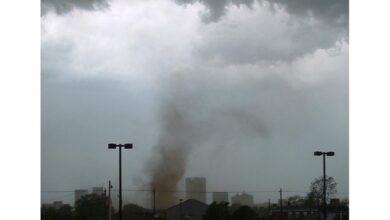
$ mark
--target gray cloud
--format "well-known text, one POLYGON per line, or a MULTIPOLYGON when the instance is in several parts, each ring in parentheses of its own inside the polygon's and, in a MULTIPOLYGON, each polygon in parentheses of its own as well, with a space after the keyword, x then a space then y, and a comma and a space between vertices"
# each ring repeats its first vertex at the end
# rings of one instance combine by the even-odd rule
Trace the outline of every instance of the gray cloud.
MULTIPOLYGON (((214 62, 224 64, 262 64, 273 65, 282 62, 290 62, 300 57, 313 53, 319 49, 332 49, 332 52, 337 52, 336 48, 348 41, 347 36, 347 29, 344 27, 334 27, 322 22, 313 22, 309 20, 298 20, 286 22, 286 16, 282 13, 272 13, 266 8, 261 7, 244 15, 240 13, 242 19, 236 19, 231 15, 227 16, 217 24, 208 24, 204 29, 205 33, 203 39, 199 44, 196 51, 203 58, 205 62, 214 62)), ((238 17, 236 13, 235 17, 238 17)))
MULTIPOLYGON (((344 33, 337 29, 327 27, 329 26, 318 24, 314 25, 310 24, 303 24, 293 27, 278 22, 270 21, 268 25, 279 25, 280 29, 272 30, 272 28, 267 29, 266 26, 260 27, 254 22, 248 22, 233 28, 222 25, 216 28, 209 34, 205 37, 197 51, 205 61, 215 61, 219 63, 242 64, 274 64, 279 62, 290 61, 314 52, 319 49, 326 49, 335 48, 346 41, 344 33)), ((262 18, 255 16, 253 18, 262 18)))
POLYGON ((109 1, 111 0, 41 0, 41 14, 44 15, 50 11, 53 11, 58 14, 65 14, 75 9, 90 10, 92 10, 104 8, 109 6, 109 1))
POLYGON ((280 6, 286 9, 289 13, 300 16, 305 16, 312 15, 316 18, 323 21, 336 25, 348 25, 349 9, 349 0, 297 0, 262 0, 268 2, 275 6, 276 5, 280 6))
POLYGON ((263 64, 267 63, 272 65, 279 62, 288 62, 314 52, 319 49, 329 49, 331 53, 337 52, 337 48, 348 40, 348 1, 343 0, 321 1, 300 0, 296 1, 271 1, 267 0, 255 1, 225 0, 220 1, 192 0, 176 0, 180 4, 190 4, 199 2, 205 5, 209 13, 205 15, 206 21, 218 21, 218 23, 209 23, 203 27, 202 41, 196 46, 196 51, 205 62, 214 62, 226 64, 263 64), (245 11, 229 8, 229 13, 221 19, 230 5, 243 6, 256 10, 245 11), (259 1, 259 5, 254 3, 259 1))
MULTIPOLYGON (((258 0, 258 2, 263 3, 269 3, 272 7, 276 7, 275 6, 284 8, 290 13, 294 15, 301 16, 305 16, 312 15, 316 18, 321 20, 335 24, 337 23, 344 25, 348 23, 349 0, 345 0, 299 0, 258 0)), ((205 21, 212 22, 218 21, 225 13, 228 6, 231 5, 241 6, 242 5, 246 6, 250 8, 254 4, 255 0, 174 0, 180 4, 192 4, 196 2, 200 2, 207 7, 209 13, 205 15, 205 21)))
POLYGON ((199 2, 206 6, 207 10, 208 8, 208 13, 203 15, 203 18, 205 22, 215 22, 219 20, 225 13, 226 12, 226 8, 229 4, 233 4, 238 6, 243 5, 247 5, 245 6, 250 7, 254 4, 254 0, 174 0, 179 4, 192 4, 196 2, 199 2))

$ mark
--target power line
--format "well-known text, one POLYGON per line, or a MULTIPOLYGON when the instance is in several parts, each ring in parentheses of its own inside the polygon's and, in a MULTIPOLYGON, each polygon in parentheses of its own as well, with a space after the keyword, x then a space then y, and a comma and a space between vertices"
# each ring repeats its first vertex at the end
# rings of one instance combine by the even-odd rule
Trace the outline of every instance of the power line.
MULTIPOLYGON (((196 191, 176 190, 158 190, 155 192, 160 193, 214 193, 218 192, 233 193, 243 193, 241 192, 248 193, 279 193, 279 190, 252 190, 246 191, 248 190, 240 191, 196 191)), ((58 193, 75 192, 75 190, 41 190, 42 193, 58 193)), ((122 191, 133 192, 153 192, 153 189, 122 189, 122 191)), ((310 193, 310 191, 303 191, 287 190, 283 190, 283 192, 290 193, 310 193)), ((335 194, 349 194, 349 192, 338 192, 335 194)), ((117 189, 112 189, 112 191, 120 191, 117 189)))

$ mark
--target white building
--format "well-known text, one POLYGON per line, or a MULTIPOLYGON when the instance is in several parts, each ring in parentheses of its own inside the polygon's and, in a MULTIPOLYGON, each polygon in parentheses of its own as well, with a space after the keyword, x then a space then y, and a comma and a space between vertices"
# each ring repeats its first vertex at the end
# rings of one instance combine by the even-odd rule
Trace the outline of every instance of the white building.
POLYGON ((186 196, 187 200, 190 199, 195 199, 201 202, 206 203, 206 178, 202 177, 195 177, 191 178, 186 178, 185 182, 186 192, 186 196))

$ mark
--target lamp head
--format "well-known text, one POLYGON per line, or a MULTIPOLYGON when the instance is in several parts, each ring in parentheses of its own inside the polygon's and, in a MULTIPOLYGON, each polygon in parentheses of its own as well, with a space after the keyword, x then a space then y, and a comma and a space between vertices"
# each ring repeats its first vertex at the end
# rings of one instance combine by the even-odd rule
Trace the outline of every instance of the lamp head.
POLYGON ((116 149, 116 144, 112 143, 109 143, 108 146, 109 149, 116 149))
POLYGON ((132 149, 133 148, 133 144, 131 143, 126 143, 125 145, 124 143, 124 148, 127 149, 132 149))
POLYGON ((327 152, 326 155, 329 156, 334 156, 336 154, 333 152, 327 152))
POLYGON ((319 151, 315 151, 314 154, 314 156, 321 156, 323 153, 319 151))

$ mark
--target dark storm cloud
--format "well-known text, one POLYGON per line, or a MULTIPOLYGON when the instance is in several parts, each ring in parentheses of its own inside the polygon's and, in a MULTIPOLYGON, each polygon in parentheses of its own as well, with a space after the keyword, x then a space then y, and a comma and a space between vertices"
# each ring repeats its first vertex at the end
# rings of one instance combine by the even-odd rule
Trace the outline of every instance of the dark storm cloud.
MULTIPOLYGON (((344 25, 348 23, 348 14, 349 0, 258 0, 258 2, 263 3, 269 3, 273 6, 278 6, 284 8, 291 14, 299 16, 307 16, 311 14, 318 19, 321 20, 332 23, 336 23, 344 25)), ((174 0, 180 4, 192 4, 196 2, 200 2, 207 7, 209 13, 205 15, 205 21, 210 21, 214 22, 219 20, 225 13, 228 6, 231 5, 241 6, 242 5, 246 6, 250 8, 254 4, 255 0, 174 0)))
POLYGON ((209 22, 215 22, 217 21, 225 14, 227 6, 232 3, 238 6, 242 4, 248 6, 246 7, 250 7, 254 4, 254 0, 174 0, 179 4, 192 4, 196 2, 199 2, 203 4, 207 7, 208 11, 208 13, 204 15, 203 16, 204 21, 209 22))
POLYGON ((296 1, 285 1, 281 0, 273 1, 266 0, 254 1, 226 0, 217 1, 197 0, 176 0, 180 4, 188 4, 199 2, 205 5, 208 10, 209 14, 205 15, 206 21, 218 21, 218 23, 209 23, 205 27, 206 33, 196 51, 205 62, 213 61, 224 64, 274 64, 280 62, 289 62, 303 56, 313 53, 319 49, 331 49, 334 51, 343 44, 348 42, 348 1, 343 0, 321 1, 300 0, 296 1), (245 11, 232 10, 232 14, 228 14, 222 18, 222 17, 231 5, 243 6, 254 9, 244 15, 245 11), (281 8, 285 9, 289 16, 280 10, 281 8), (243 17, 237 19, 237 14, 243 17), (255 2, 260 2, 260 5, 256 5, 255 2))
POLYGON ((306 16, 312 14, 316 18, 320 20, 334 24, 343 25, 348 25, 349 9, 349 0, 288 0, 262 0, 269 2, 274 5, 278 5, 285 8, 290 14, 301 16, 306 16))
POLYGON ((90 10, 92 10, 104 8, 109 6, 109 1, 111 0, 41 0, 41 14, 44 15, 50 11, 53 11, 58 14, 64 14, 69 12, 75 9, 90 10))

